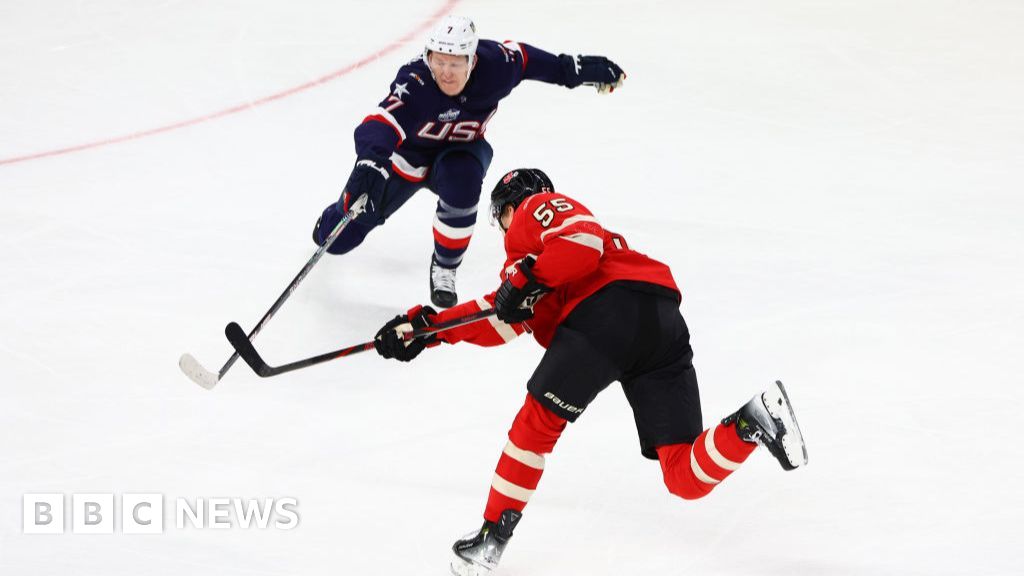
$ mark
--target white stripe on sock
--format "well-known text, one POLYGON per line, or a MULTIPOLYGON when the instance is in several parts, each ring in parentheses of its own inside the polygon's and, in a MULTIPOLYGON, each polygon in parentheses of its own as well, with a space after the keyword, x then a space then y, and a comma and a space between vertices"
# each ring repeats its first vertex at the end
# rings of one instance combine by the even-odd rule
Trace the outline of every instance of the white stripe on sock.
POLYGON ((734 471, 740 467, 741 463, 732 461, 724 457, 718 450, 714 443, 713 436, 718 427, 717 426, 713 429, 709 430, 705 433, 705 448, 710 458, 715 465, 725 470, 734 471))
POLYGON ((691 467, 693 472, 698 479, 705 484, 718 484, 720 481, 713 478, 706 474, 700 467, 695 455, 695 446, 691 446, 691 467))
POLYGON ((545 460, 543 456, 534 452, 523 450, 510 441, 506 445, 503 452, 510 457, 519 462, 529 467, 540 470, 544 470, 545 460))
POLYGON ((492 483, 492 488, 498 492, 510 498, 523 502, 528 502, 534 491, 521 487, 506 480, 496 473, 495 474, 492 483))

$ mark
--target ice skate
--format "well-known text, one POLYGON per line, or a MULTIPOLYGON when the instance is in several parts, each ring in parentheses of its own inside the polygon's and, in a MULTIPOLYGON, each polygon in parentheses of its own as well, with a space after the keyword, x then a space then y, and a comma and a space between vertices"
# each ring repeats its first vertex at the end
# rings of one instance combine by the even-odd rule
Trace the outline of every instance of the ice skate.
POLYGON ((780 380, 767 390, 750 400, 735 413, 723 420, 723 424, 735 422, 737 431, 742 439, 749 442, 755 442, 767 448, 772 455, 777 459, 785 470, 791 470, 807 464, 808 458, 805 444, 789 398, 780 380))
POLYGON ((431 301, 434 305, 440 308, 449 308, 453 306, 457 303, 457 297, 455 283, 456 269, 445 268, 438 264, 437 259, 432 259, 430 271, 430 279, 431 301))
POLYGON ((453 553, 450 568, 452 573, 456 576, 481 576, 488 575, 498 564, 516 525, 522 516, 521 512, 510 509, 502 513, 497 523, 486 521, 478 532, 469 534, 464 538, 457 541, 452 547, 453 553))

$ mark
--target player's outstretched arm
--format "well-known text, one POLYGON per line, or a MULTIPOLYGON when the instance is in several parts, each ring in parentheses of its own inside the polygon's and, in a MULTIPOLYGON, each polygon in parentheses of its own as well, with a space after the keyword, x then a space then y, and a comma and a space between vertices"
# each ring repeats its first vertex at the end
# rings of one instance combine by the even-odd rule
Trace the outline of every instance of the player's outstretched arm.
MULTIPOLYGON (((488 347, 501 345, 511 341, 527 330, 521 323, 506 323, 495 317, 491 317, 486 320, 454 328, 439 334, 438 338, 448 343, 467 342, 480 346, 488 347)), ((495 293, 491 293, 477 299, 465 302, 441 312, 434 319, 437 323, 464 316, 495 307, 495 293)))
POLYGON ((566 54, 557 55, 528 44, 507 41, 501 45, 512 56, 517 72, 521 70, 522 79, 535 80, 574 88, 581 85, 595 86, 599 93, 609 93, 621 86, 626 75, 620 66, 604 56, 582 56, 566 54))

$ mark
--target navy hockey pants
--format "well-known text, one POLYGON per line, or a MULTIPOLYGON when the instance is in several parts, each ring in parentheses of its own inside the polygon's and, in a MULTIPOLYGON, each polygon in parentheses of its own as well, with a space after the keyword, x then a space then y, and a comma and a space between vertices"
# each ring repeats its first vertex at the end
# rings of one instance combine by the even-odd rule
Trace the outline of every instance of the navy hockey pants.
MULTIPOLYGON (((427 188, 438 196, 433 232, 435 244, 434 257, 441 266, 449 268, 458 267, 469 244, 477 216, 477 208, 484 178, 493 156, 493 149, 484 139, 465 144, 450 147, 439 154, 432 165, 426 180, 419 182, 406 180, 393 171, 380 198, 371 198, 372 209, 361 215, 345 228, 328 250, 331 254, 344 254, 358 246, 372 229, 381 225, 420 189, 427 188)), ((339 201, 331 204, 324 210, 317 228, 314 232, 314 240, 321 243, 339 221, 347 209, 347 203, 351 200, 344 192, 339 201)))

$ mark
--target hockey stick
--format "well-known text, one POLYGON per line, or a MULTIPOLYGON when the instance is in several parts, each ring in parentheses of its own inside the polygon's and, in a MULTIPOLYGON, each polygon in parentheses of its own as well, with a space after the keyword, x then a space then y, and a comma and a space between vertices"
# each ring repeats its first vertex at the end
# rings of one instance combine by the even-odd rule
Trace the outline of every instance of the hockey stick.
MULTIPOLYGON (((245 338, 249 340, 253 339, 280 308, 323 255, 348 224, 365 211, 369 196, 363 194, 351 204, 349 209, 301 270, 261 319, 256 326, 245 338)), ((218 372, 214 373, 204 368, 192 355, 187 353, 183 354, 179 360, 179 367, 193 382, 206 389, 212 389, 239 358, 239 354, 236 350, 218 372)))
MULTIPOLYGON (((373 341, 368 342, 336 350, 279 366, 269 366, 258 353, 242 328, 236 323, 232 322, 225 327, 225 334, 235 350, 258 376, 265 378, 300 369, 358 353, 374 349, 373 341)), ((495 314, 494 309, 489 308, 444 322, 407 332, 403 336, 406 341, 434 334, 489 318, 495 314)))

